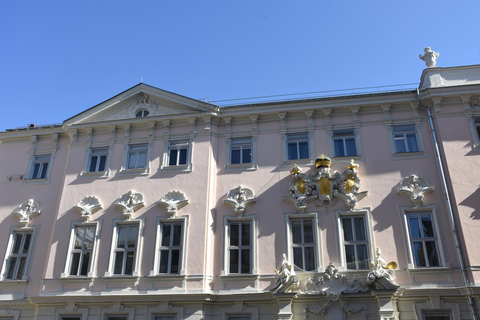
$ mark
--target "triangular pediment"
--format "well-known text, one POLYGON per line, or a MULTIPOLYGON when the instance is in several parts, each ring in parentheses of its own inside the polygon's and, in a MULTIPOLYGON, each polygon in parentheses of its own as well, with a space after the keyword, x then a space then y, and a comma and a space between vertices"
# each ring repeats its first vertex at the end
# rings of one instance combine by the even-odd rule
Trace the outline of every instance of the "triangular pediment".
POLYGON ((142 112, 148 113, 148 117, 185 115, 203 113, 210 113, 215 111, 216 106, 207 103, 170 92, 151 86, 141 83, 101 103, 78 114, 66 120, 63 124, 70 125, 105 122, 120 120, 124 120, 136 118, 137 113, 142 112))

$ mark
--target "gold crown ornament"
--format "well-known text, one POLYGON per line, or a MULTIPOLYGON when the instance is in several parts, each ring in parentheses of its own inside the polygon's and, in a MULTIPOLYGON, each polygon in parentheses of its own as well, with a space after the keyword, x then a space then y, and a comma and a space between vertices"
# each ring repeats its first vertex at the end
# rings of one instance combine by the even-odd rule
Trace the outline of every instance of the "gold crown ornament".
POLYGON ((315 166, 316 168, 323 167, 328 167, 328 169, 331 165, 331 159, 327 157, 323 154, 322 155, 316 158, 315 161, 315 166))

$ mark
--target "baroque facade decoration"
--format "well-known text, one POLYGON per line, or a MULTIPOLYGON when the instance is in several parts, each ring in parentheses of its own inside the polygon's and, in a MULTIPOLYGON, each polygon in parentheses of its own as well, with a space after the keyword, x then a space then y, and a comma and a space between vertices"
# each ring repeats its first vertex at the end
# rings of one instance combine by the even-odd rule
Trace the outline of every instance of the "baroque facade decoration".
POLYGON ((242 186, 238 186, 238 187, 230 190, 227 195, 227 199, 223 200, 226 205, 234 206, 235 213, 240 214, 240 215, 244 213, 245 209, 248 205, 255 204, 256 200, 251 189, 242 186))
POLYGON ((188 204, 188 200, 185 195, 181 192, 177 191, 171 191, 164 195, 157 203, 160 207, 161 206, 165 207, 168 213, 173 217, 175 216, 178 210, 188 204))
POLYGON ((131 190, 124 194, 116 201, 115 205, 118 209, 122 211, 123 215, 128 219, 131 219, 134 213, 144 206, 144 198, 142 194, 131 190))
POLYGON ((12 213, 19 218, 19 222, 22 227, 27 227, 30 223, 32 218, 37 216, 41 213, 40 209, 40 205, 37 200, 36 202, 34 199, 28 199, 28 200, 24 202, 15 209, 12 213))
POLYGON ((84 198, 73 208, 80 213, 82 218, 86 221, 90 221, 92 215, 96 212, 102 209, 102 206, 98 198, 94 196, 89 196, 84 198))
POLYGON ((401 181, 401 186, 398 190, 398 193, 402 195, 409 196, 416 208, 422 206, 422 202, 425 196, 430 193, 436 188, 430 187, 425 179, 421 178, 414 174, 412 174, 401 181))

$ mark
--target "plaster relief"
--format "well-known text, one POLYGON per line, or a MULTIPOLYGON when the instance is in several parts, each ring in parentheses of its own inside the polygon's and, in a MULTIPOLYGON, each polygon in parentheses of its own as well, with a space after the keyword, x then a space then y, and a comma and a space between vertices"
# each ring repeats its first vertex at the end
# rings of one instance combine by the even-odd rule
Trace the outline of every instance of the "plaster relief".
POLYGON ((224 201, 225 205, 229 205, 234 207, 235 213, 240 214, 240 215, 244 213, 246 206, 250 205, 256 202, 253 192, 251 189, 241 186, 233 189, 228 192, 227 197, 224 201))
POLYGON ((183 207, 188 204, 188 200, 185 195, 181 192, 177 191, 171 191, 164 195, 157 203, 157 205, 165 207, 170 216, 173 217, 175 216, 177 211, 183 207))
POLYGON ((405 178, 400 182, 401 186, 399 190, 398 188, 398 193, 402 195, 409 196, 416 208, 422 206, 422 202, 426 194, 431 193, 435 188, 429 186, 427 181, 425 179, 421 178, 414 174, 409 175, 411 176, 405 178))
POLYGON ((115 206, 120 210, 121 210, 123 214, 127 219, 131 219, 134 213, 144 206, 144 198, 142 194, 131 190, 123 195, 115 202, 115 206))
POLYGON ((73 208, 82 215, 80 217, 86 221, 90 221, 91 215, 92 215, 96 212, 102 209, 102 206, 98 198, 94 196, 88 196, 84 198, 73 208))
POLYGON ((33 199, 28 199, 28 200, 24 202, 13 211, 12 214, 13 214, 19 218, 19 222, 22 227, 28 227, 31 219, 32 218, 40 214, 41 213, 40 208, 40 204, 36 201, 33 199))

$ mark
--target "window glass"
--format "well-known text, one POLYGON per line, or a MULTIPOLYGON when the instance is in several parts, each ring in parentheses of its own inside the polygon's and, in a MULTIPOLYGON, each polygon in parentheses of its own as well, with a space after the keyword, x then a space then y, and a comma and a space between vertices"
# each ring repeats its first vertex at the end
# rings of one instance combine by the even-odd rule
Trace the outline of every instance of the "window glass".
POLYGON ((341 129, 333 131, 333 141, 335 157, 355 156, 357 155, 355 137, 355 133, 354 129, 341 129))
POLYGON ((345 254, 347 269, 369 269, 368 244, 365 227, 365 216, 349 216, 341 218, 343 230, 343 238, 345 254))
POLYGON ((90 266, 93 247, 93 241, 95 233, 95 226, 76 226, 74 234, 74 241, 71 256, 70 268, 69 275, 76 275, 87 276, 90 266))
POLYGON ((392 130, 395 148, 397 153, 415 152, 419 151, 416 127, 415 125, 396 125, 392 127, 392 130))
POLYGON ((45 179, 47 174, 49 164, 51 156, 49 155, 47 156, 36 156, 32 164, 32 167, 29 179, 45 179))
POLYGON ((186 165, 188 161, 187 159, 188 155, 188 149, 189 145, 187 140, 182 140, 180 141, 171 141, 169 144, 169 157, 168 164, 169 166, 186 165))
POLYGON ((230 145, 231 145, 230 164, 252 163, 252 154, 251 150, 252 146, 251 139, 249 138, 236 138, 231 140, 230 145))
POLYGON ((89 161, 88 172, 98 172, 105 171, 106 159, 108 152, 108 148, 94 148, 96 149, 91 149, 90 154, 89 161))
POLYGON ((138 235, 138 224, 123 224, 121 225, 117 225, 117 235, 115 252, 114 257, 114 274, 132 275, 135 267, 135 259, 138 235))
POLYGON ((183 230, 183 222, 178 221, 176 222, 162 222, 160 227, 161 229, 161 244, 159 250, 159 260, 159 273, 165 273, 176 274, 180 273, 181 267, 181 261, 183 230))
POLYGON ((13 239, 14 242, 6 263, 6 269, 5 278, 13 280, 21 280, 25 274, 26 270, 26 263, 29 256, 29 251, 32 234, 32 232, 14 232, 13 239))
POLYGON ((129 148, 127 162, 127 169, 135 169, 146 168, 147 163, 147 159, 148 145, 146 144, 140 144, 138 145, 130 145, 129 148))
POLYGON ((423 319, 426 320, 449 320, 451 319, 450 314, 450 312, 440 311, 426 311, 424 312, 423 313, 423 319))
POLYGON ((416 267, 423 267, 440 266, 440 262, 438 252, 436 234, 433 223, 432 217, 430 212, 418 212, 414 213, 408 213, 407 218, 412 249, 413 256, 416 267))
POLYGON ((310 159, 309 148, 309 137, 307 133, 302 133, 298 134, 287 134, 287 154, 288 160, 310 159))
POLYGON ((304 219, 294 219, 290 220, 290 226, 292 234, 292 247, 294 264, 296 268, 302 270, 306 271, 310 271, 315 270, 316 266, 315 252, 314 227, 313 219, 308 218, 304 219))
POLYGON ((141 110, 136 113, 136 118, 145 117, 147 117, 149 115, 149 111, 145 110, 141 110))
POLYGON ((229 253, 229 273, 252 273, 252 265, 251 261, 252 249, 251 242, 252 244, 252 225, 251 221, 229 221, 228 225, 229 239, 229 245, 228 249, 229 253))

